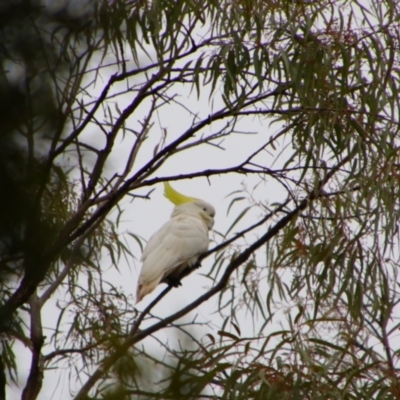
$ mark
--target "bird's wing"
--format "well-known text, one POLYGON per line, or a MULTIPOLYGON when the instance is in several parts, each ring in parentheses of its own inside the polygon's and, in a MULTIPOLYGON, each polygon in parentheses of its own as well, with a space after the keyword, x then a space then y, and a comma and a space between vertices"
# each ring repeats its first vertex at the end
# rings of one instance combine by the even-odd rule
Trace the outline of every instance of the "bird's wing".
POLYGON ((143 265, 139 280, 139 284, 144 284, 157 280, 156 286, 160 282, 163 277, 168 275, 177 267, 183 263, 188 262, 192 259, 197 257, 208 249, 209 240, 207 228, 202 220, 198 218, 190 216, 180 216, 170 220, 158 231, 151 237, 143 253, 142 259, 143 265))

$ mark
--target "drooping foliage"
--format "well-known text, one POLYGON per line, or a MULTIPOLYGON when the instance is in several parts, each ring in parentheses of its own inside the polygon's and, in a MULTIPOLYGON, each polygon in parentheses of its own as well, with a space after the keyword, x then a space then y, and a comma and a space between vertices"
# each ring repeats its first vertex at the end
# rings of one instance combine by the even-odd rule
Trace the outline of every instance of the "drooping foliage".
POLYGON ((143 399, 323 399, 396 398, 400 397, 398 328, 399 294, 399 165, 400 8, 396 1, 384 1, 138 0, 68 1, 10 0, 0 4, 0 368, 0 400, 16 381, 23 399, 41 398, 48 370, 67 371, 72 398, 143 399), (140 258, 140 225, 125 233, 121 227, 127 200, 138 215, 144 198, 152 198, 152 190, 159 182, 206 177, 213 184, 239 176, 246 184, 229 196, 224 230, 215 233, 215 245, 203 258, 208 288, 172 314, 155 314, 153 307, 169 295, 168 288, 141 313, 134 305, 129 293, 108 279, 110 270, 119 272, 122 264, 140 258), (211 298, 217 319, 211 323, 191 317, 211 298), (22 342, 32 360, 28 376, 23 378, 16 348, 22 342), (54 309, 51 327, 43 323, 46 307, 54 309), (161 338, 170 328, 180 340, 164 342, 161 338), (195 328, 205 325, 208 334, 197 334, 195 328))

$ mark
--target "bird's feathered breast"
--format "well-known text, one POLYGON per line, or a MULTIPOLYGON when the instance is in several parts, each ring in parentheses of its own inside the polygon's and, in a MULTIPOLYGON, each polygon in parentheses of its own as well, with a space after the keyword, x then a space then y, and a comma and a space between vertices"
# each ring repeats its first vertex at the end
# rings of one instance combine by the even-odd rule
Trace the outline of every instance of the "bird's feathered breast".
POLYGON ((155 279, 161 275, 166 276, 183 263, 192 264, 196 262, 199 255, 207 251, 209 243, 208 230, 204 221, 197 215, 180 214, 178 213, 151 237, 142 255, 143 266, 140 278, 140 282, 146 282, 155 279))

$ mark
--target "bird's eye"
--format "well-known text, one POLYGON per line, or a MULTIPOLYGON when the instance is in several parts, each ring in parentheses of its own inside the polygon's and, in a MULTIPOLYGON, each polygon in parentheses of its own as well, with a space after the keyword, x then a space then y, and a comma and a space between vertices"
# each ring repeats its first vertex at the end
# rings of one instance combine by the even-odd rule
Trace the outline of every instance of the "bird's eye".
POLYGON ((207 211, 206 207, 203 207, 203 210, 206 211, 207 211))

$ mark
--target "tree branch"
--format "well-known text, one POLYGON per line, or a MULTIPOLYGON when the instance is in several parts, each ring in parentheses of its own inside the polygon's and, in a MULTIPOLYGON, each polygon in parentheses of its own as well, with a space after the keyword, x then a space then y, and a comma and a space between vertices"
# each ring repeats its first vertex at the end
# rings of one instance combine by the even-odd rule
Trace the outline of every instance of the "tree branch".
MULTIPOLYGON (((86 382, 82 387, 76 396, 74 400, 84 400, 92 388, 117 361, 128 352, 130 347, 150 335, 167 326, 174 321, 182 317, 190 312, 219 292, 226 286, 233 272, 249 259, 249 257, 258 249, 279 233, 297 215, 306 208, 309 203, 319 198, 322 188, 337 171, 352 158, 350 154, 328 172, 325 177, 316 187, 294 210, 283 217, 261 237, 232 260, 225 270, 223 275, 215 286, 190 304, 174 314, 153 325, 148 328, 128 337, 123 344, 116 349, 114 353, 104 359, 101 365, 86 382)), ((161 298, 164 293, 163 291, 159 297, 161 298)))
POLYGON ((27 382, 22 395, 22 400, 35 400, 37 397, 41 389, 43 381, 43 363, 41 351, 44 341, 41 319, 40 309, 40 302, 36 293, 33 293, 30 298, 31 333, 32 349, 31 367, 27 382))

